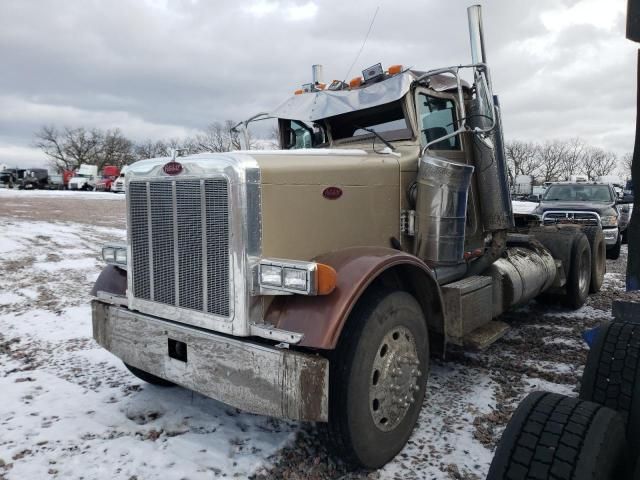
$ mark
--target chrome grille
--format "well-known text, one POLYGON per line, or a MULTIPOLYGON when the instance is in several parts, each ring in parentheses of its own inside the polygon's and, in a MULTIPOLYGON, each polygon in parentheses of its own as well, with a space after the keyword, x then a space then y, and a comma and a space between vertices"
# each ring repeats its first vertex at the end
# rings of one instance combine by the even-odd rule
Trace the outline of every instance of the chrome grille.
POLYGON ((144 181, 132 181, 129 185, 128 202, 130 225, 132 291, 136 298, 227 317, 230 315, 229 234, 228 184, 225 178, 211 178, 202 180, 144 181))
POLYGON ((571 223, 585 225, 600 225, 600 218, 597 213, 588 211, 548 211, 543 214, 543 221, 545 224, 566 223, 571 223))

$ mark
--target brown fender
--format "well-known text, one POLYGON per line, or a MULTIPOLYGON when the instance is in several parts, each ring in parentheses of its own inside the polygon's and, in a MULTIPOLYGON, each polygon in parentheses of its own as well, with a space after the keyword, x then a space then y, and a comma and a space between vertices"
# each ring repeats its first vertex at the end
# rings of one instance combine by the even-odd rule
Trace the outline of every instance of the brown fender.
POLYGON ((98 291, 102 291, 113 295, 126 296, 127 282, 127 272, 124 270, 112 265, 106 265, 103 269, 96 281, 91 291, 91 296, 97 296, 98 291))
POLYGON ((402 288, 412 293, 421 304, 430 327, 442 332, 442 298, 438 284, 431 269, 417 257, 394 249, 379 247, 354 247, 321 255, 313 260, 332 266, 337 271, 337 286, 331 294, 323 296, 276 296, 266 312, 265 321, 280 329, 302 333, 304 337, 298 345, 307 347, 323 349, 335 349, 344 325, 351 311, 367 287, 376 280, 386 285, 402 288))

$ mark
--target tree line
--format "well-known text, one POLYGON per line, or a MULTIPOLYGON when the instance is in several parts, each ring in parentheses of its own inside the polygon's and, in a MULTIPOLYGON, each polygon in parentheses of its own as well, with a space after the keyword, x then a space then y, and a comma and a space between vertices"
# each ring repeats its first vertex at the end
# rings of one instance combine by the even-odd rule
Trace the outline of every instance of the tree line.
MULTIPOLYGON (((89 129, 82 127, 68 127, 42 126, 35 134, 34 146, 40 149, 46 156, 51 167, 57 171, 72 170, 84 164, 98 166, 98 170, 102 170, 106 165, 124 166, 139 160, 171 155, 173 149, 182 149, 187 154, 211 152, 223 152, 241 149, 240 134, 231 130, 235 122, 228 120, 224 122, 214 122, 198 134, 181 138, 147 140, 135 142, 127 137, 118 129, 101 130, 97 128, 89 129)), ((261 143, 250 139, 250 147, 255 149, 263 148, 261 143)))
POLYGON ((567 140, 552 140, 544 142, 528 142, 516 140, 506 142, 505 149, 510 180, 513 185, 517 175, 531 175, 543 182, 564 180, 568 179, 573 175, 587 175, 589 179, 595 179, 599 176, 608 175, 618 175, 624 178, 630 177, 632 155, 628 152, 619 158, 615 153, 602 148, 589 145, 580 138, 575 138, 567 140))
MULTIPOLYGON (((35 134, 34 145, 43 151, 52 167, 57 171, 77 169, 81 164, 96 165, 100 171, 107 165, 115 165, 121 167, 142 159, 170 156, 173 149, 182 149, 187 154, 211 152, 223 152, 241 149, 240 134, 231 130, 235 122, 228 120, 224 122, 214 122, 198 134, 181 138, 147 140, 136 142, 128 138, 118 129, 101 130, 96 128, 43 126, 35 134)), ((566 140, 552 140, 544 142, 530 142, 515 140, 506 142, 505 147, 510 182, 514 184, 517 175, 531 175, 542 181, 563 180, 577 174, 583 174, 594 180, 598 176, 619 173, 624 179, 630 175, 632 154, 628 153, 619 158, 614 152, 589 145, 579 138, 566 140)), ((251 139, 249 148, 262 149, 265 143, 251 139)))

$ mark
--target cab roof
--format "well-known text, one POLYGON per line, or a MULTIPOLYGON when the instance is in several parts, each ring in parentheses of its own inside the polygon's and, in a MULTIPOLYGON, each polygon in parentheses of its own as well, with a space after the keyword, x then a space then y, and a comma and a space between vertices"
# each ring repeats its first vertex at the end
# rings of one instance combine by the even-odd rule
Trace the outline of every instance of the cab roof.
MULTIPOLYGON (((366 83, 357 88, 334 90, 321 90, 304 93, 292 96, 270 113, 271 117, 312 122, 350 112, 373 107, 396 101, 405 96, 416 82, 427 85, 434 90, 439 92, 451 90, 456 88, 456 79, 448 75, 433 75, 423 80, 418 80, 425 72, 413 70, 406 70, 374 83, 366 83)), ((463 87, 469 88, 468 83, 462 81, 463 87)))

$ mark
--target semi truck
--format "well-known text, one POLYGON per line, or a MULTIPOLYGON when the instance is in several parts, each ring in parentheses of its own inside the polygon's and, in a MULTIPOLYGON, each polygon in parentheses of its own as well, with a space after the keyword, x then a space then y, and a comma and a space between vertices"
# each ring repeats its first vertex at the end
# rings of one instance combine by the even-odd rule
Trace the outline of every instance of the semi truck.
POLYGON ((102 252, 106 265, 92 288, 93 337, 140 379, 158 385, 179 385, 251 413, 324 424, 331 445, 346 462, 371 469, 384 465, 405 446, 422 408, 430 408, 425 395, 431 357, 456 349, 486 349, 510 328, 499 315, 533 299, 560 301, 574 309, 583 305, 589 292, 599 289, 604 273, 604 240, 598 227, 558 224, 541 226, 537 216, 512 214, 503 143, 501 111, 486 60, 480 6, 468 8, 472 63, 428 70, 376 64, 349 82, 324 83, 314 67, 315 77, 271 113, 242 122, 237 129, 244 133, 250 121, 267 116, 278 120, 280 149, 199 154, 147 160, 130 165, 126 173, 127 245, 104 245, 102 252))
POLYGON ((519 196, 521 197, 529 195, 533 193, 533 187, 534 179, 533 175, 516 175, 515 180, 513 192, 515 196, 519 196))
POLYGON ((47 169, 41 168, 31 168, 25 170, 23 176, 18 183, 18 189, 42 189, 47 188, 48 184, 49 175, 47 169))
POLYGON ((119 178, 120 174, 120 168, 112 165, 108 165, 103 168, 101 177, 96 184, 96 191, 111 191, 114 182, 119 178))
POLYGON ((95 190, 98 174, 98 167, 95 165, 89 165, 85 164, 80 166, 73 176, 69 180, 67 186, 69 190, 95 190))

